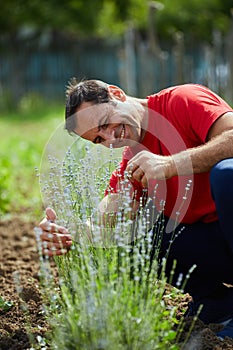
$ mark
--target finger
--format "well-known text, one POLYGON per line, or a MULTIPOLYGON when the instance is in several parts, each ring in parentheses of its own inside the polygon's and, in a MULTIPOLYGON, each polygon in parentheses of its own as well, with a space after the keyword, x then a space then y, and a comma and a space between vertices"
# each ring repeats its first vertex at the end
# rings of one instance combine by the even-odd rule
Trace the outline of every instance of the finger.
POLYGON ((144 173, 142 169, 138 167, 134 172, 133 170, 132 177, 139 182, 141 182, 141 180, 144 175, 144 173))
POLYGON ((69 234, 67 229, 65 227, 58 225, 54 223, 49 223, 49 231, 53 233, 69 234))
POLYGON ((128 164, 126 168, 127 173, 128 171, 128 176, 131 177, 132 175, 139 167, 136 163, 130 163, 132 164, 128 164))
POLYGON ((40 222, 39 226, 43 231, 47 231, 53 233, 59 233, 67 235, 69 235, 69 233, 67 229, 65 227, 57 225, 58 224, 52 223, 50 222, 52 221, 48 221, 47 218, 45 218, 40 222))
POLYGON ((40 222, 39 226, 43 231, 52 232, 58 232, 58 228, 57 230, 54 225, 55 225, 54 223, 52 228, 52 224, 51 221, 46 218, 45 218, 40 222))
POLYGON ((50 231, 51 227, 51 222, 46 219, 48 218, 44 218, 39 224, 39 226, 42 230, 46 231, 50 231))
POLYGON ((47 220, 54 222, 56 219, 56 213, 52 208, 48 207, 46 209, 46 216, 47 220))
POLYGON ((141 162, 143 158, 142 156, 142 152, 139 152, 130 159, 129 158, 128 165, 131 166, 132 166, 133 163, 135 165, 141 162))
POLYGON ((145 174, 144 174, 141 180, 142 186, 145 188, 149 187, 148 186, 148 182, 145 174))
POLYGON ((68 251, 68 250, 63 248, 61 249, 52 250, 50 249, 43 249, 42 251, 43 255, 50 257, 63 255, 67 253, 68 251))
POLYGON ((67 242, 72 242, 72 240, 71 235, 67 234, 61 234, 53 233, 46 231, 42 231, 41 238, 40 236, 41 241, 44 241, 56 243, 62 243, 64 245, 69 244, 67 245, 71 244, 67 242))
POLYGON ((53 242, 43 241, 42 243, 42 247, 43 251, 45 249, 53 250, 62 249, 68 249, 66 250, 70 249, 71 245, 72 245, 72 241, 68 241, 64 244, 61 242, 53 242))

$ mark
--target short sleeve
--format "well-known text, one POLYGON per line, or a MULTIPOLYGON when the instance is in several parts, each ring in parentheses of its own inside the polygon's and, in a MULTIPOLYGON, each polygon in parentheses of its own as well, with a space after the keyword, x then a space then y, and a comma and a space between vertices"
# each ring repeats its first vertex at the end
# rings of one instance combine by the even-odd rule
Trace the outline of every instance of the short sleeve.
POLYGON ((183 85, 177 88, 173 93, 171 98, 171 102, 170 106, 172 110, 172 113, 179 117, 181 123, 183 123, 184 127, 189 134, 196 142, 200 142, 205 143, 209 129, 218 118, 229 111, 233 111, 231 107, 220 97, 206 87, 199 85, 189 85, 183 85))

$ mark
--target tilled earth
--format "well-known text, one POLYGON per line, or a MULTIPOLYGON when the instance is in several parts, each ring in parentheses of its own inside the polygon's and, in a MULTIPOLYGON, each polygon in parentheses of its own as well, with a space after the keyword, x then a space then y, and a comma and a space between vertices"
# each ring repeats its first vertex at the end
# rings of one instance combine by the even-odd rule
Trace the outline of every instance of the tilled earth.
MULTIPOLYGON (((39 261, 33 228, 36 224, 17 218, 9 220, 0 221, 0 297, 6 301, 14 303, 7 311, 0 307, 0 350, 28 350, 33 347, 39 349, 43 349, 43 338, 48 330, 48 326, 45 319, 42 297, 40 290, 39 275, 39 261)), ((233 341, 229 339, 222 341, 215 336, 216 325, 205 325, 201 322, 196 322, 192 335, 188 342, 183 348, 185 350, 226 350, 233 349, 233 341)), ((179 297, 176 302, 182 311, 186 305, 189 299, 188 294, 180 299, 179 297)), ((185 332, 189 332, 191 319, 187 321, 182 338, 185 339, 185 332)), ((50 349, 47 345, 45 349, 50 349)))

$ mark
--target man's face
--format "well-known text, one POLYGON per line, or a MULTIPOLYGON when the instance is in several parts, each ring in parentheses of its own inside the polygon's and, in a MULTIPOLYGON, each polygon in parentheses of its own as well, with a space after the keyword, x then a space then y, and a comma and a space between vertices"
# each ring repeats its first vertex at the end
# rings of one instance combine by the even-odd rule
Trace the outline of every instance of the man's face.
POLYGON ((139 104, 126 101, 122 102, 122 101, 115 100, 107 103, 94 104, 91 102, 83 102, 78 109, 75 117, 76 118, 76 127, 74 132, 83 138, 96 144, 100 143, 107 147, 111 145, 115 148, 126 146, 132 146, 141 141, 143 137, 142 122, 142 117, 143 113, 142 108, 139 104))

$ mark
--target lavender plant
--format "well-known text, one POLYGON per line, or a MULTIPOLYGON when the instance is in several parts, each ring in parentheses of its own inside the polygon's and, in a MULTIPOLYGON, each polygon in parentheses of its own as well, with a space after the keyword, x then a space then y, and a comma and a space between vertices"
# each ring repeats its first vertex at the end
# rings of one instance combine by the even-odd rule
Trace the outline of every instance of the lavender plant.
POLYGON ((163 273, 166 261, 159 265, 157 260, 160 241, 159 233, 163 226, 162 208, 156 224, 158 232, 154 241, 155 234, 150 229, 150 221, 154 222, 156 218, 150 218, 151 212, 147 207, 141 206, 137 216, 133 221, 128 214, 131 210, 129 195, 130 182, 124 179, 124 190, 121 194, 122 198, 114 227, 99 224, 98 203, 102 197, 112 170, 117 167, 120 157, 119 151, 95 147, 95 152, 85 143, 77 143, 70 148, 62 162, 53 157, 49 156, 49 174, 46 178, 41 175, 41 188, 46 204, 51 206, 56 210, 59 224, 68 227, 74 241, 71 251, 63 257, 55 258, 57 264, 59 277, 59 290, 54 287, 54 282, 49 271, 48 260, 41 258, 43 279, 46 290, 50 298, 47 309, 52 328, 50 343, 51 349, 92 349, 135 349, 167 349, 174 350, 179 348, 175 341, 177 335, 173 328, 176 322, 175 315, 175 307, 167 310, 163 297, 166 285, 166 279, 163 273))

